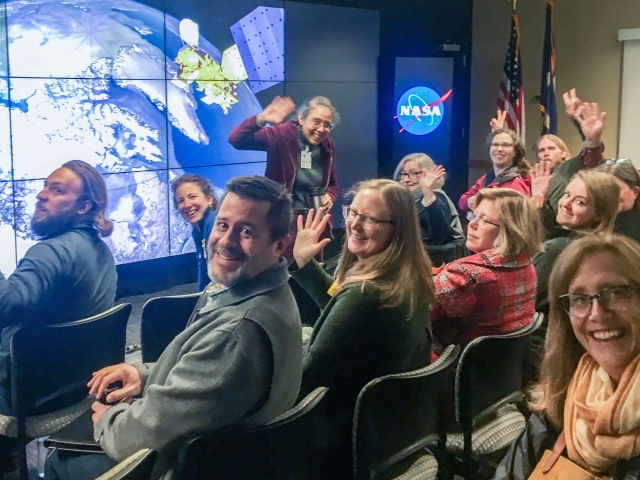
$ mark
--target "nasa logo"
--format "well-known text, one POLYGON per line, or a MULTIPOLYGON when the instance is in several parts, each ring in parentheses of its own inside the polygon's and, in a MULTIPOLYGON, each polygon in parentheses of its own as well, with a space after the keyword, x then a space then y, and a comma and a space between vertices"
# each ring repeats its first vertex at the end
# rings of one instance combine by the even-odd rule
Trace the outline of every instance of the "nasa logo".
POLYGON ((419 86, 407 90, 400 98, 397 104, 395 117, 401 126, 400 132, 406 131, 414 135, 425 135, 434 131, 441 123, 445 113, 444 102, 451 94, 453 90, 450 90, 443 96, 438 95, 435 91, 427 87, 419 86))

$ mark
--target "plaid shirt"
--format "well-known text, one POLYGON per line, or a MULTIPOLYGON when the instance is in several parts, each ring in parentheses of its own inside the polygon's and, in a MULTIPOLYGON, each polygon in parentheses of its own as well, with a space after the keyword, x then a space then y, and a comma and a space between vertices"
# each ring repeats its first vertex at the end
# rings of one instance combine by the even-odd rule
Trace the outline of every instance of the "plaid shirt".
POLYGON ((432 324, 434 336, 434 350, 439 353, 438 349, 450 344, 460 344, 464 347, 475 338, 486 335, 493 335, 515 331, 529 324, 535 312, 535 305, 537 281, 536 273, 529 254, 520 254, 516 256, 500 256, 493 249, 448 263, 442 271, 434 276, 437 304, 432 311, 432 324))

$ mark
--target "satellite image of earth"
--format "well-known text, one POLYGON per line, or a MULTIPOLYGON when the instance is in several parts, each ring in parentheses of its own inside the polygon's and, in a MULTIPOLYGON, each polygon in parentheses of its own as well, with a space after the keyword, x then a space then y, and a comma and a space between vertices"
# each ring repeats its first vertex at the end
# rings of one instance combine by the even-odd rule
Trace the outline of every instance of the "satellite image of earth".
MULTIPOLYGON (((228 132, 238 123, 263 109, 245 81, 234 82, 237 101, 225 112, 220 104, 202 101, 203 94, 193 85, 175 81, 179 68, 174 61, 184 44, 179 32, 179 20, 149 6, 130 0, 33 0, 29 1, 9 0, 0 9, 0 269, 6 276, 36 239, 30 235, 29 222, 34 210, 35 198, 48 174, 68 160, 81 159, 95 166, 105 179, 109 194, 108 217, 115 222, 114 233, 106 240, 118 263, 149 259, 191 251, 190 228, 177 213, 171 200, 170 181, 185 172, 198 173, 208 178, 220 193, 227 180, 239 174, 263 174, 265 155, 261 152, 238 152, 227 143, 228 132)), ((222 52, 201 36, 198 48, 220 63, 222 52)))

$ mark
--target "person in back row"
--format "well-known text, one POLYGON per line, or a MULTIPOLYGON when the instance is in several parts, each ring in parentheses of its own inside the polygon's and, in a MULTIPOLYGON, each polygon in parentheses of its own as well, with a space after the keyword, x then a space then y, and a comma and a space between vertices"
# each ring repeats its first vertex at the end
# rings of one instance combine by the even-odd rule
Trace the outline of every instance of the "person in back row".
MULTIPOLYGON (((339 120, 339 114, 328 98, 317 95, 303 103, 298 109, 296 121, 284 121, 296 109, 293 101, 287 97, 277 97, 259 114, 244 121, 232 130, 228 139, 232 146, 240 150, 259 150, 267 152, 265 176, 285 186, 292 195, 294 214, 294 221, 290 227, 291 243, 284 256, 291 263, 293 245, 296 233, 296 218, 298 214, 305 214, 309 208, 323 207, 329 213, 338 195, 338 191, 335 146, 329 135, 339 120)), ((322 238, 331 238, 331 225, 328 223, 322 238)))
POLYGON ((477 196, 479 191, 484 188, 508 188, 522 193, 527 196, 531 196, 531 180, 529 176, 531 165, 525 160, 525 149, 516 132, 505 128, 500 128, 491 132, 488 137, 487 144, 493 168, 479 179, 471 188, 460 197, 458 205, 462 212, 471 212, 477 207, 477 196))
MULTIPOLYGON (((43 190, 38 193, 35 211, 31 220, 31 231, 40 241, 29 248, 13 273, 7 279, 0 273, 0 324, 1 332, 0 355, 0 415, 14 415, 12 410, 10 345, 12 337, 19 328, 31 325, 44 325, 75 321, 101 313, 112 307, 115 299, 117 275, 113 256, 102 238, 111 234, 114 225, 104 216, 107 206, 107 191, 102 177, 91 165, 79 160, 73 160, 51 173, 45 181, 43 190)), ((7 457, 14 448, 12 439, 0 437, 0 471, 11 463, 7 457)), ((51 406, 53 410, 66 407, 68 403, 51 406)))
POLYGON ((395 180, 407 187, 413 194, 416 204, 423 242, 427 249, 434 265, 438 266, 461 257, 464 253, 464 235, 457 210, 453 203, 442 189, 446 172, 443 167, 435 165, 432 159, 424 153, 414 153, 406 156, 398 163, 394 175, 395 180))
POLYGON ((351 205, 342 207, 346 226, 346 237, 335 279, 326 274, 314 258, 327 240, 320 240, 320 235, 330 218, 322 212, 310 212, 306 220, 298 216, 298 235, 294 249, 295 262, 292 266, 292 275, 310 294, 322 311, 314 326, 304 358, 301 397, 320 386, 329 387, 326 405, 333 429, 327 433, 330 445, 322 466, 322 478, 353 478, 351 433, 353 412, 359 392, 370 380, 384 375, 405 372, 426 366, 430 363, 431 331, 429 311, 434 302, 431 263, 422 245, 414 199, 409 190, 393 180, 380 179, 366 181, 356 185, 351 205))
POLYGON ((192 234, 196 249, 198 276, 197 288, 199 292, 203 291, 209 282, 207 271, 207 246, 209 237, 213 227, 216 216, 216 209, 217 203, 209 182, 204 178, 195 174, 184 174, 175 180, 172 184, 175 205, 183 218, 193 227, 192 234))
POLYGON ((614 178, 620 189, 619 206, 613 229, 613 233, 624 235, 634 239, 640 243, 640 175, 630 159, 615 159, 606 161, 595 170, 611 174, 614 178))
POLYGON ((289 276, 286 262, 280 258, 288 243, 287 233, 291 220, 291 200, 284 187, 261 176, 233 178, 227 185, 209 241, 209 275, 213 283, 203 293, 185 329, 169 345, 155 364, 115 365, 96 372, 89 383, 91 393, 100 399, 109 384, 122 380, 123 387, 107 395, 107 401, 112 402, 143 395, 139 401, 108 406, 98 402, 93 403, 94 436, 107 455, 91 455, 55 452, 47 459, 45 479, 90 480, 144 447, 157 450, 158 458, 152 478, 165 474, 170 478, 176 465, 179 447, 189 438, 225 427, 245 427, 263 425, 293 406, 300 389, 302 357, 301 325, 294 299, 287 283, 289 276))

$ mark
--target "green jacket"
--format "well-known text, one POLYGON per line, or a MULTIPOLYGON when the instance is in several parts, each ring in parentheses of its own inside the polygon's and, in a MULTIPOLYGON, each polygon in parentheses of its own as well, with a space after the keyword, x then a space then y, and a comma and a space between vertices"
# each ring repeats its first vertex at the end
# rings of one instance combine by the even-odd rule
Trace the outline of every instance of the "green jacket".
POLYGON ((363 386, 372 379, 389 374, 405 372, 423 367, 429 363, 432 339, 429 305, 425 303, 411 319, 406 319, 406 308, 381 308, 378 292, 374 286, 357 283, 344 287, 332 297, 326 293, 334 279, 323 271, 318 263, 314 260, 303 268, 293 271, 292 276, 307 291, 322 310, 316 323, 303 359, 302 397, 318 386, 326 386, 333 390, 329 393, 350 418, 358 394, 363 386))

